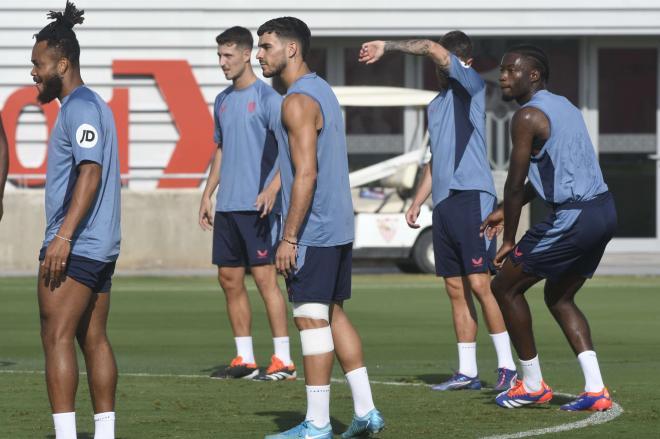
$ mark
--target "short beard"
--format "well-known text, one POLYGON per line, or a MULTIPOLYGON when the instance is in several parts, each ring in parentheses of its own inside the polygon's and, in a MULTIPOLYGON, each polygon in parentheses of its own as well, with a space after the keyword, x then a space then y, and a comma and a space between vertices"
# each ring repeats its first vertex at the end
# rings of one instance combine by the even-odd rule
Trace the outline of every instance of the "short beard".
POLYGON ((512 95, 506 95, 502 94, 502 100, 506 102, 510 102, 515 100, 515 97, 512 95))
POLYGON ((52 101, 60 96, 62 92, 63 87, 63 83, 61 77, 54 75, 53 76, 43 81, 42 82, 43 86, 42 91, 38 94, 37 99, 41 104, 46 104, 52 101))
POLYGON ((278 65, 270 72, 267 75, 265 71, 264 73, 264 77, 269 78, 280 76, 282 72, 286 67, 286 60, 284 60, 278 65))

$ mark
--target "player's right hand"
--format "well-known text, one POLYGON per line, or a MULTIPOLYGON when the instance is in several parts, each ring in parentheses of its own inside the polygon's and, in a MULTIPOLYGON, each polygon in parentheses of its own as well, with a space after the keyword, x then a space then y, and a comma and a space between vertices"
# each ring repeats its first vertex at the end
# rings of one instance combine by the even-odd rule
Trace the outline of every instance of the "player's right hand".
POLYGON ((420 212, 420 206, 412 204, 408 210, 405 215, 406 221, 409 227, 415 229, 419 228, 421 226, 417 222, 420 212))
POLYGON ((203 196, 200 206, 198 219, 200 227, 204 230, 211 231, 213 230, 213 223, 214 217, 213 206, 209 197, 203 196))
POLYGON ((485 233, 487 237, 490 241, 491 240, 500 233, 501 233, 504 227, 504 212, 502 207, 498 207, 486 218, 480 227, 480 237, 483 237, 485 233))
POLYGON ((367 64, 372 64, 376 62, 384 55, 385 50, 385 42, 378 40, 363 43, 360 50, 359 55, 359 62, 367 64))

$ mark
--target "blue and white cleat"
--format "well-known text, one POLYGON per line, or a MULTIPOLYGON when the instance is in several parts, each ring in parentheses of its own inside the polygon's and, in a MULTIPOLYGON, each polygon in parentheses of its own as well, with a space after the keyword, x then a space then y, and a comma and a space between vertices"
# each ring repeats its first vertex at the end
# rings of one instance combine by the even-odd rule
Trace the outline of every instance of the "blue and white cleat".
POLYGON ((333 435, 332 426, 328 423, 325 427, 319 428, 315 427, 310 421, 305 421, 295 427, 282 433, 272 435, 268 435, 263 439, 332 439, 333 435))
POLYGON ((444 382, 436 385, 430 389, 440 391, 455 390, 481 390, 481 383, 478 376, 473 377, 469 377, 463 374, 456 372, 451 378, 444 382))
POLYGON ((600 392, 583 392, 578 398, 571 402, 561 406, 559 410, 570 411, 606 411, 612 407, 612 401, 609 392, 607 388, 603 388, 600 392))
POLYGON ((504 368, 498 368, 497 373, 498 375, 496 384, 492 389, 499 392, 508 390, 516 384, 517 376, 516 370, 512 370, 504 368))
POLYGON ((375 408, 362 417, 354 416, 350 426, 341 436, 344 439, 365 436, 363 435, 375 434, 383 430, 385 426, 384 420, 380 412, 375 408))

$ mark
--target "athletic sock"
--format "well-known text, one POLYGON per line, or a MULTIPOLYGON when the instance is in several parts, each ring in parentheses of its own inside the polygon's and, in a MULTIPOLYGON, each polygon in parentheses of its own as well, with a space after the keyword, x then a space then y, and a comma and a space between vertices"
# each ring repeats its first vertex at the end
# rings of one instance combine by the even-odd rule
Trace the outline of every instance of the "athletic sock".
POLYGON ((373 409, 375 408, 373 401, 372 394, 366 367, 362 367, 349 372, 345 375, 351 390, 354 406, 355 414, 359 417, 363 417, 373 409))
POLYGON ((471 343, 457 343, 458 347, 459 363, 459 373, 467 376, 473 378, 477 376, 478 372, 476 358, 476 341, 471 343))
POLYGON ((529 360, 520 360, 521 372, 522 372, 524 388, 529 392, 536 392, 542 389, 542 377, 539 359, 538 355, 529 360))
POLYGON ((287 366, 291 365, 292 361, 290 355, 290 343, 288 335, 287 337, 274 337, 273 340, 274 350, 274 354, 287 366))
POLYGON ((326 385, 322 386, 306 386, 307 402, 307 408, 306 421, 308 421, 318 428, 324 428, 330 421, 329 413, 330 405, 330 385, 326 385))
POLYGON ((604 384, 602 378, 596 354, 594 351, 585 351, 576 356, 579 362, 583 372, 585 380, 585 392, 599 392, 604 388, 604 384))
POLYGON ((516 368, 512 355, 509 336, 507 331, 502 332, 494 334, 490 334, 495 348, 498 360, 498 368, 505 368, 511 370, 516 370, 516 368))
POLYGON ((75 412, 67 412, 65 413, 61 413, 53 414, 53 419, 55 431, 56 434, 55 439, 77 439, 76 431, 76 427, 75 412))
POLYGON ((115 439, 115 412, 102 412, 94 415, 95 429, 94 439, 115 439))
POLYGON ((237 355, 242 357, 244 363, 249 363, 247 364, 255 363, 253 348, 252 337, 250 336, 243 337, 235 337, 235 340, 237 355))

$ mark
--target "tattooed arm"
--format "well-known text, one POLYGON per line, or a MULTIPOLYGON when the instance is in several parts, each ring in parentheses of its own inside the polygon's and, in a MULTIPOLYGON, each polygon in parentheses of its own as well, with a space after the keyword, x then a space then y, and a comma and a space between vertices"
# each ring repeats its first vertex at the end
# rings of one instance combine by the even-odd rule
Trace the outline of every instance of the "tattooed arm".
POLYGON ((436 64, 445 70, 449 67, 451 60, 449 53, 443 46, 436 42, 425 39, 414 39, 412 40, 388 41, 373 41, 364 43, 361 48, 359 57, 359 61, 366 64, 372 64, 379 60, 387 51, 397 51, 414 55, 427 56, 436 64))

